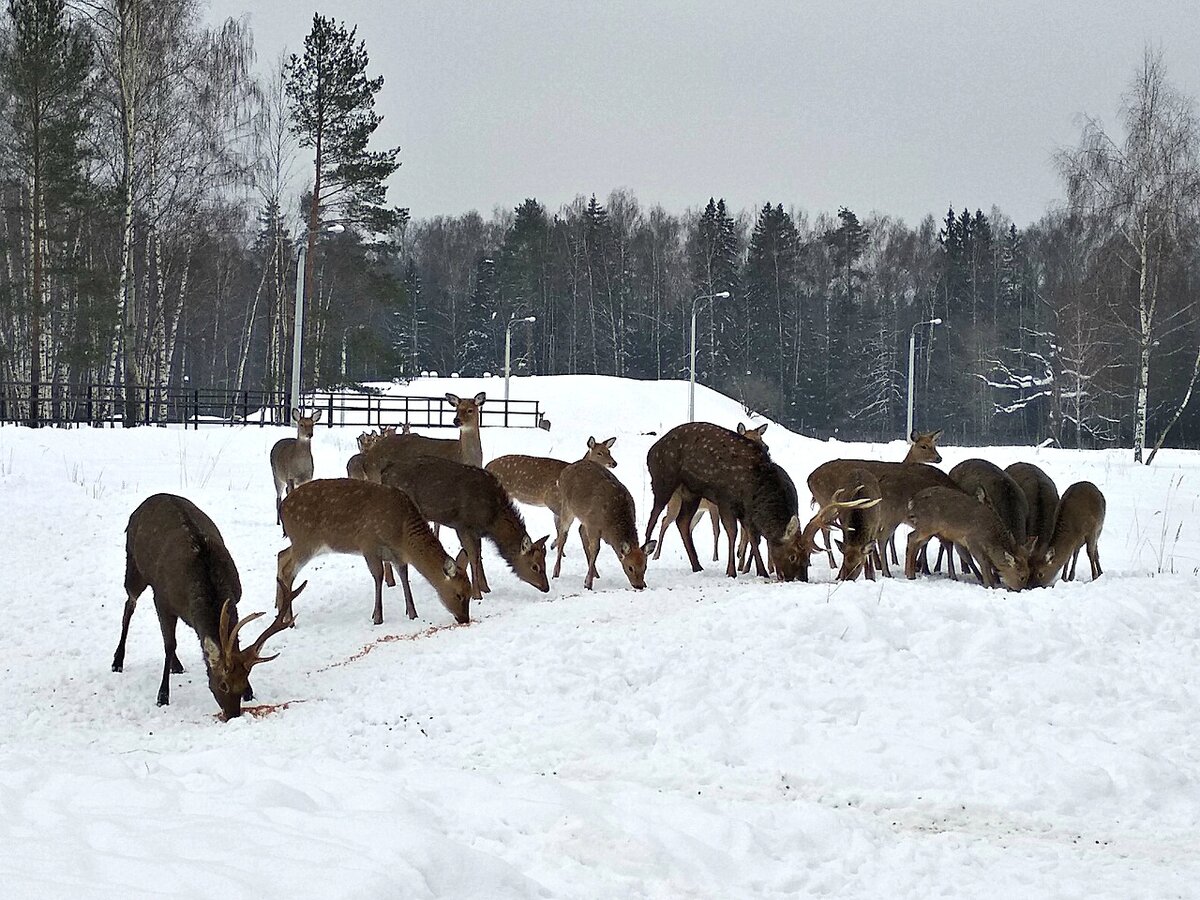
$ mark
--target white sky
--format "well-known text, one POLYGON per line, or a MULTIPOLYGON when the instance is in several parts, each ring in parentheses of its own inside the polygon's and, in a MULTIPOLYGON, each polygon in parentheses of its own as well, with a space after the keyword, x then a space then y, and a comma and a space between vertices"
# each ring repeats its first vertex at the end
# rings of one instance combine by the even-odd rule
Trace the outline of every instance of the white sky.
POLYGON ((827 2, 715 2, 711 0, 608 0, 604 2, 347 0, 318 7, 294 0, 211 0, 212 17, 249 15, 262 65, 286 48, 299 53, 315 9, 358 27, 371 58, 370 73, 387 79, 376 102, 385 117, 376 145, 401 145, 403 166, 392 182, 390 202, 410 206, 415 217, 515 206, 531 195, 553 208, 577 195, 627 187, 647 206, 658 202, 674 213, 723 195, 734 210, 755 208, 768 201, 819 212, 847 205, 862 215, 876 209, 915 222, 928 212, 940 216, 948 205, 988 208, 995 203, 1023 226, 1038 217, 1063 194, 1051 157, 1057 148, 1075 143, 1083 111, 1110 122, 1147 43, 1163 49, 1170 79, 1190 95, 1200 94, 1200 6, 1193 0, 1132 3, 1097 0, 1008 0, 998 3, 891 0, 827 2))

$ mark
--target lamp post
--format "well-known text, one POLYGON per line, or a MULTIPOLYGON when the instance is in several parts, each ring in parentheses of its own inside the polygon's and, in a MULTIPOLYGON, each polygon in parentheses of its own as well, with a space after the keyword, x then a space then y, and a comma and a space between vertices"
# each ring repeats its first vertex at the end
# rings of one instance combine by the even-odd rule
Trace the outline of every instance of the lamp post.
POLYGON ((698 304, 702 301, 727 298, 731 296, 729 291, 722 291, 713 294, 699 295, 693 299, 691 312, 689 393, 688 408, 688 422, 694 421, 694 402, 696 359, 696 319, 698 304))
POLYGON ((507 323, 505 331, 505 370, 504 397, 506 404, 509 398, 509 382, 511 371, 511 330, 514 324, 523 323, 532 323, 536 321, 536 317, 531 315, 523 318, 513 318, 507 323))
MULTIPOLYGON (((304 277, 308 239, 300 244, 297 255, 297 271, 292 343, 291 392, 290 396, 292 408, 299 408, 301 383, 305 279, 304 277)), ((334 223, 320 230, 330 233, 337 234, 346 230, 342 224, 334 223)))
POLYGON ((927 325, 932 327, 942 324, 942 318, 935 318, 915 323, 910 330, 908 362, 907 426, 905 440, 911 440, 914 424, 913 420, 914 410, 914 380, 915 358, 915 338, 917 329, 927 325))

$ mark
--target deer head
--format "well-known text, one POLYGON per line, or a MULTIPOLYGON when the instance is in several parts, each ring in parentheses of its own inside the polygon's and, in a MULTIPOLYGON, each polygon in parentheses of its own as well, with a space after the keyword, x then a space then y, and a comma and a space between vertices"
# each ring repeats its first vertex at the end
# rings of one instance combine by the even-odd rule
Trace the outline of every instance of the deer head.
POLYGON ((657 541, 652 539, 640 547, 632 545, 629 541, 623 541, 617 548, 617 554, 627 577, 632 587, 638 590, 646 588, 645 577, 649 555, 653 553, 657 545, 657 541))
POLYGON ((864 498, 846 501, 840 499, 845 489, 836 489, 830 502, 819 510, 801 532, 798 517, 793 517, 784 536, 785 551, 781 554, 778 550, 773 555, 782 580, 807 580, 809 557, 813 552, 825 552, 826 548, 820 547, 816 541, 816 535, 820 530, 831 527, 840 527, 838 520, 843 510, 869 508, 881 503, 881 498, 864 498), (786 576, 788 571, 794 572, 790 577, 786 576))
POLYGON ((445 395, 446 401, 455 407, 456 414, 453 423, 456 427, 471 428, 478 428, 480 419, 480 410, 486 399, 485 392, 480 392, 471 399, 463 399, 451 393, 445 395))
POLYGON ((610 451, 616 440, 615 436, 603 441, 597 441, 590 435, 587 442, 588 452, 584 459, 610 469, 616 467, 617 463, 613 458, 610 451))
POLYGON ((315 424, 320 421, 322 410, 316 410, 309 416, 303 416, 298 408, 293 408, 291 411, 292 422, 297 425, 298 432, 297 437, 301 440, 308 440, 312 438, 315 424))
POLYGON ((737 433, 761 445, 767 449, 763 436, 767 428, 769 423, 765 423, 753 429, 748 429, 744 423, 739 422, 737 426, 737 433))
POLYGON ((910 436, 911 445, 904 461, 909 462, 918 462, 939 463, 943 461, 936 445, 938 440, 943 433, 941 429, 929 432, 919 432, 914 430, 910 436))
MULTIPOLYGON (((241 701, 249 695, 249 673, 254 666, 277 658, 278 654, 262 657, 261 650, 266 641, 275 634, 294 624, 290 602, 278 612, 274 620, 251 645, 244 649, 240 649, 238 638, 241 628, 265 614, 261 612, 250 614, 233 624, 234 603, 227 599, 222 606, 218 634, 219 642, 210 637, 204 639, 203 644, 210 690, 220 706, 225 720, 241 716, 241 701)), ((290 593, 292 599, 302 591, 305 585, 290 593)))
POLYGON ((444 579, 443 585, 434 585, 444 606, 451 614, 458 624, 470 624, 469 610, 472 592, 472 587, 467 572, 465 557, 465 551, 460 551, 461 565, 447 555, 442 568, 444 579))
POLYGON ((513 561, 513 570, 520 578, 543 592, 549 592, 549 582, 547 577, 546 556, 546 546, 550 536, 546 536, 534 542, 527 535, 522 539, 518 554, 513 561))

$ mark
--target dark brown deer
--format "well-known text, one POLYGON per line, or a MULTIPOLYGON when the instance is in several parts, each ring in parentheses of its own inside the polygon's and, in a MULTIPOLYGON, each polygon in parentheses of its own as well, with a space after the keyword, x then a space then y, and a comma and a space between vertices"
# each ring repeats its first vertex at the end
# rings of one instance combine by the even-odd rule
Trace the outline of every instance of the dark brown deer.
POLYGON ((248 623, 264 614, 259 612, 237 620, 237 604, 241 597, 240 578, 220 533, 211 519, 187 499, 169 494, 156 494, 146 499, 131 514, 126 531, 125 603, 120 638, 111 664, 114 672, 123 671, 128 630, 139 596, 151 586, 164 642, 164 667, 156 703, 160 706, 170 704, 169 674, 184 671, 177 655, 176 625, 179 618, 196 632, 203 652, 210 689, 226 720, 240 716, 242 700, 254 699, 248 673, 256 665, 276 658, 260 654, 266 640, 291 624, 290 609, 283 610, 247 649, 239 646, 239 632, 248 623))
POLYGON ((1103 574, 1098 551, 1098 540, 1102 530, 1106 511, 1106 501, 1101 491, 1092 482, 1082 481, 1071 485, 1064 491, 1056 512, 1054 528, 1047 546, 1040 556, 1036 556, 1030 581, 1032 586, 1047 586, 1054 580, 1055 576, 1069 564, 1063 575, 1064 582, 1074 580, 1078 557, 1082 548, 1086 546, 1093 581, 1103 574))
POLYGON ((314 411, 311 416, 303 416, 296 407, 291 412, 292 420, 297 426, 297 438, 283 438, 274 444, 270 452, 270 459, 276 494, 277 525, 281 523, 279 509, 282 499, 298 486, 312 480, 314 469, 311 447, 315 424, 321 420, 321 410, 314 411))
POLYGON ((638 546, 636 514, 633 498, 626 487, 604 467, 585 459, 565 467, 557 480, 561 501, 561 516, 557 538, 557 554, 554 576, 559 577, 566 538, 575 519, 580 522, 580 535, 588 565, 584 583, 586 589, 591 590, 598 574, 596 563, 601 539, 613 548, 632 587, 638 590, 644 589, 648 554, 654 550, 655 541, 649 539, 644 546, 638 546))
POLYGON ((1018 462, 1007 467, 1005 471, 1023 491, 1027 501, 1026 536, 1036 538, 1031 559, 1035 560, 1042 556, 1049 544, 1054 525, 1059 496, 1055 483, 1040 467, 1030 463, 1018 462))
MULTIPOLYGON (((879 477, 878 468, 893 467, 898 464, 873 460, 853 459, 836 459, 818 466, 808 477, 807 484, 812 494, 814 506, 822 506, 828 503, 837 489, 851 487, 851 470, 866 470, 879 477)), ((920 432, 915 430, 910 435, 910 445, 902 464, 939 464, 943 460, 936 446, 943 430, 920 432)), ((892 539, 893 527, 884 534, 884 541, 891 549, 893 562, 898 561, 892 539)), ((830 568, 836 568, 828 531, 824 535, 830 568)), ((902 522, 908 497, 903 497, 900 508, 893 510, 896 523, 902 522)), ((881 556, 880 563, 885 575, 891 577, 886 558, 881 556)), ((885 515, 884 522, 890 517, 885 515)))
POLYGON ((472 572, 472 596, 477 599, 490 590, 481 561, 481 539, 485 537, 491 541, 519 579, 544 592, 549 590, 546 566, 546 537, 532 542, 521 516, 498 478, 488 471, 443 458, 422 456, 413 458, 400 458, 388 463, 381 472, 382 483, 400 489, 409 496, 425 519, 456 530, 472 572))
MULTIPOLYGON (((694 530, 702 514, 708 514, 713 534, 713 552, 712 561, 716 563, 719 559, 720 520, 716 505, 709 500, 702 500, 697 513, 693 518, 690 528, 694 530)), ((676 520, 682 500, 681 494, 677 492, 672 497, 661 520, 654 559, 660 558, 665 535, 669 526, 676 520)), ((756 428, 748 429, 745 424, 738 422, 737 433, 769 450, 763 437, 769 423, 765 423, 756 428)), ((748 571, 748 560, 749 538, 743 530, 738 547, 739 569, 744 572, 748 571)))
MULTIPOLYGON (((561 513, 561 502, 558 490, 558 478, 570 462, 552 458, 514 454, 499 457, 486 464, 486 470, 496 476, 509 495, 518 502, 549 509, 553 515, 555 535, 559 532, 561 513)), ((605 468, 614 468, 618 465, 610 453, 617 437, 611 437, 603 441, 597 441, 590 436, 587 442, 587 451, 581 459, 592 462, 605 468)))
POLYGON ((1020 590, 1026 586, 1029 576, 1028 549, 1017 544, 1009 530, 990 508, 957 488, 931 487, 919 492, 909 500, 907 520, 913 530, 909 536, 905 567, 906 578, 916 578, 917 556, 920 548, 935 536, 966 549, 978 562, 984 584, 991 588, 996 585, 996 572, 1009 590, 1020 590))
POLYGON ((481 468, 483 467, 483 456, 480 435, 480 421, 481 409, 486 399, 485 393, 480 392, 474 398, 465 399, 447 392, 445 400, 456 408, 454 423, 460 429, 458 439, 437 439, 411 433, 388 436, 376 442, 367 452, 365 470, 370 480, 377 481, 384 467, 391 461, 407 457, 427 456, 438 457, 481 468))
POLYGON ((833 503, 837 504, 839 500, 849 501, 840 505, 836 523, 843 536, 836 541, 843 558, 837 577, 838 581, 853 581, 862 573, 870 581, 875 581, 875 562, 879 554, 878 544, 882 537, 882 521, 879 507, 882 502, 882 492, 877 478, 865 469, 850 469, 847 488, 840 488, 834 491, 833 503))
MULTIPOLYGON (((949 475, 961 489, 992 510, 1009 530, 1018 546, 1024 546, 1026 539, 1026 525, 1029 510, 1025 493, 1013 478, 990 461, 979 458, 970 458, 959 463, 950 470, 949 475)), ((959 547, 964 569, 969 568, 978 575, 977 565, 959 547)), ((947 548, 943 543, 934 567, 935 571, 939 569, 943 555, 947 548)), ((948 570, 953 578, 952 558, 948 563, 948 570)))
POLYGON ((295 576, 312 558, 328 553, 356 554, 364 557, 375 584, 374 625, 383 623, 382 588, 385 561, 399 568, 409 619, 417 618, 408 577, 409 563, 433 586, 444 606, 459 624, 468 624, 471 587, 467 574, 450 558, 411 499, 405 493, 382 484, 351 479, 314 480, 293 491, 282 503, 282 520, 291 544, 278 554, 277 572, 280 589, 276 607, 282 609, 289 604, 285 592, 290 590, 295 576))
POLYGON ((671 429, 650 448, 647 459, 654 499, 646 531, 647 543, 662 511, 675 491, 683 489, 682 501, 676 522, 694 572, 701 571, 689 526, 701 499, 716 502, 728 539, 727 576, 736 577, 735 538, 738 523, 745 527, 753 544, 758 575, 767 575, 757 549, 756 536, 765 536, 774 566, 782 580, 795 580, 807 568, 808 552, 799 542, 801 536, 795 487, 782 468, 774 464, 764 448, 732 431, 710 423, 688 423, 671 429))

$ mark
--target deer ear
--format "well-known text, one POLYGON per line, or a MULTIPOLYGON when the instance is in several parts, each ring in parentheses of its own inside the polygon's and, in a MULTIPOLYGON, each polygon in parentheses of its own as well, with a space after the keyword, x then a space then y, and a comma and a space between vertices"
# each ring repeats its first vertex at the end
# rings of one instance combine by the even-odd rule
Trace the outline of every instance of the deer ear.
POLYGON ((533 543, 533 547, 544 551, 547 543, 550 537, 549 534, 538 540, 533 543))
POLYGON ((745 435, 747 430, 745 424, 740 421, 737 425, 737 433, 741 435, 745 435))
POLYGON ((631 550, 631 544, 627 541, 623 541, 620 546, 620 550, 619 555, 623 558, 629 554, 631 550))
POLYGON ((299 420, 300 416, 300 412, 298 408, 292 408, 291 413, 291 419, 294 424, 299 420))
POLYGON ((594 448, 597 442, 593 436, 589 436, 587 442, 587 446, 589 450, 594 448))
POLYGON ((1050 547, 1045 554, 1044 559, 1045 563, 1049 563, 1053 561, 1054 553, 1054 548, 1050 547))
POLYGON ((1004 559, 1007 566, 1012 567, 1016 565, 1016 561, 1012 554, 1006 551, 1004 554, 1004 559))
POLYGON ((617 438, 613 436, 601 442, 605 447, 610 448, 613 446, 617 438))
POLYGON ((219 645, 210 637, 206 637, 202 643, 202 646, 209 668, 213 670, 218 669, 221 661, 221 651, 219 645))
POLYGON ((914 429, 911 433, 909 437, 910 442, 915 443, 919 440, 920 435, 918 431, 914 429))
POLYGON ((522 539, 520 547, 520 553, 523 555, 530 553, 533 546, 532 542, 528 535, 525 535, 522 539))
POLYGON ((483 406, 486 400, 486 396, 485 392, 480 392, 475 396, 474 401, 479 406, 483 406))
POLYGON ((981 503, 986 503, 986 493, 981 485, 980 487, 977 487, 974 493, 975 498, 981 503))
POLYGON ((311 418, 314 424, 320 421, 322 414, 322 410, 317 409, 313 414, 311 418))
POLYGON ((458 561, 451 559, 448 556, 444 563, 443 568, 444 573, 447 578, 453 578, 458 571, 465 568, 465 551, 460 551, 458 561))
POLYGON ((785 542, 792 540, 796 535, 800 528, 800 522, 798 516, 794 515, 789 521, 784 532, 782 540, 785 542))
POLYGON ((657 547, 657 540, 653 539, 649 539, 642 547, 643 552, 648 555, 653 553, 657 547))
POLYGON ((932 443, 936 443, 942 434, 944 430, 940 429, 933 432, 929 435, 930 440, 932 443))
POLYGON ((452 393, 446 393, 445 398, 447 402, 453 405, 457 405, 460 401, 460 398, 456 395, 452 393))
POLYGON ((839 551, 844 553, 844 544, 842 540, 834 538, 834 541, 839 551))

